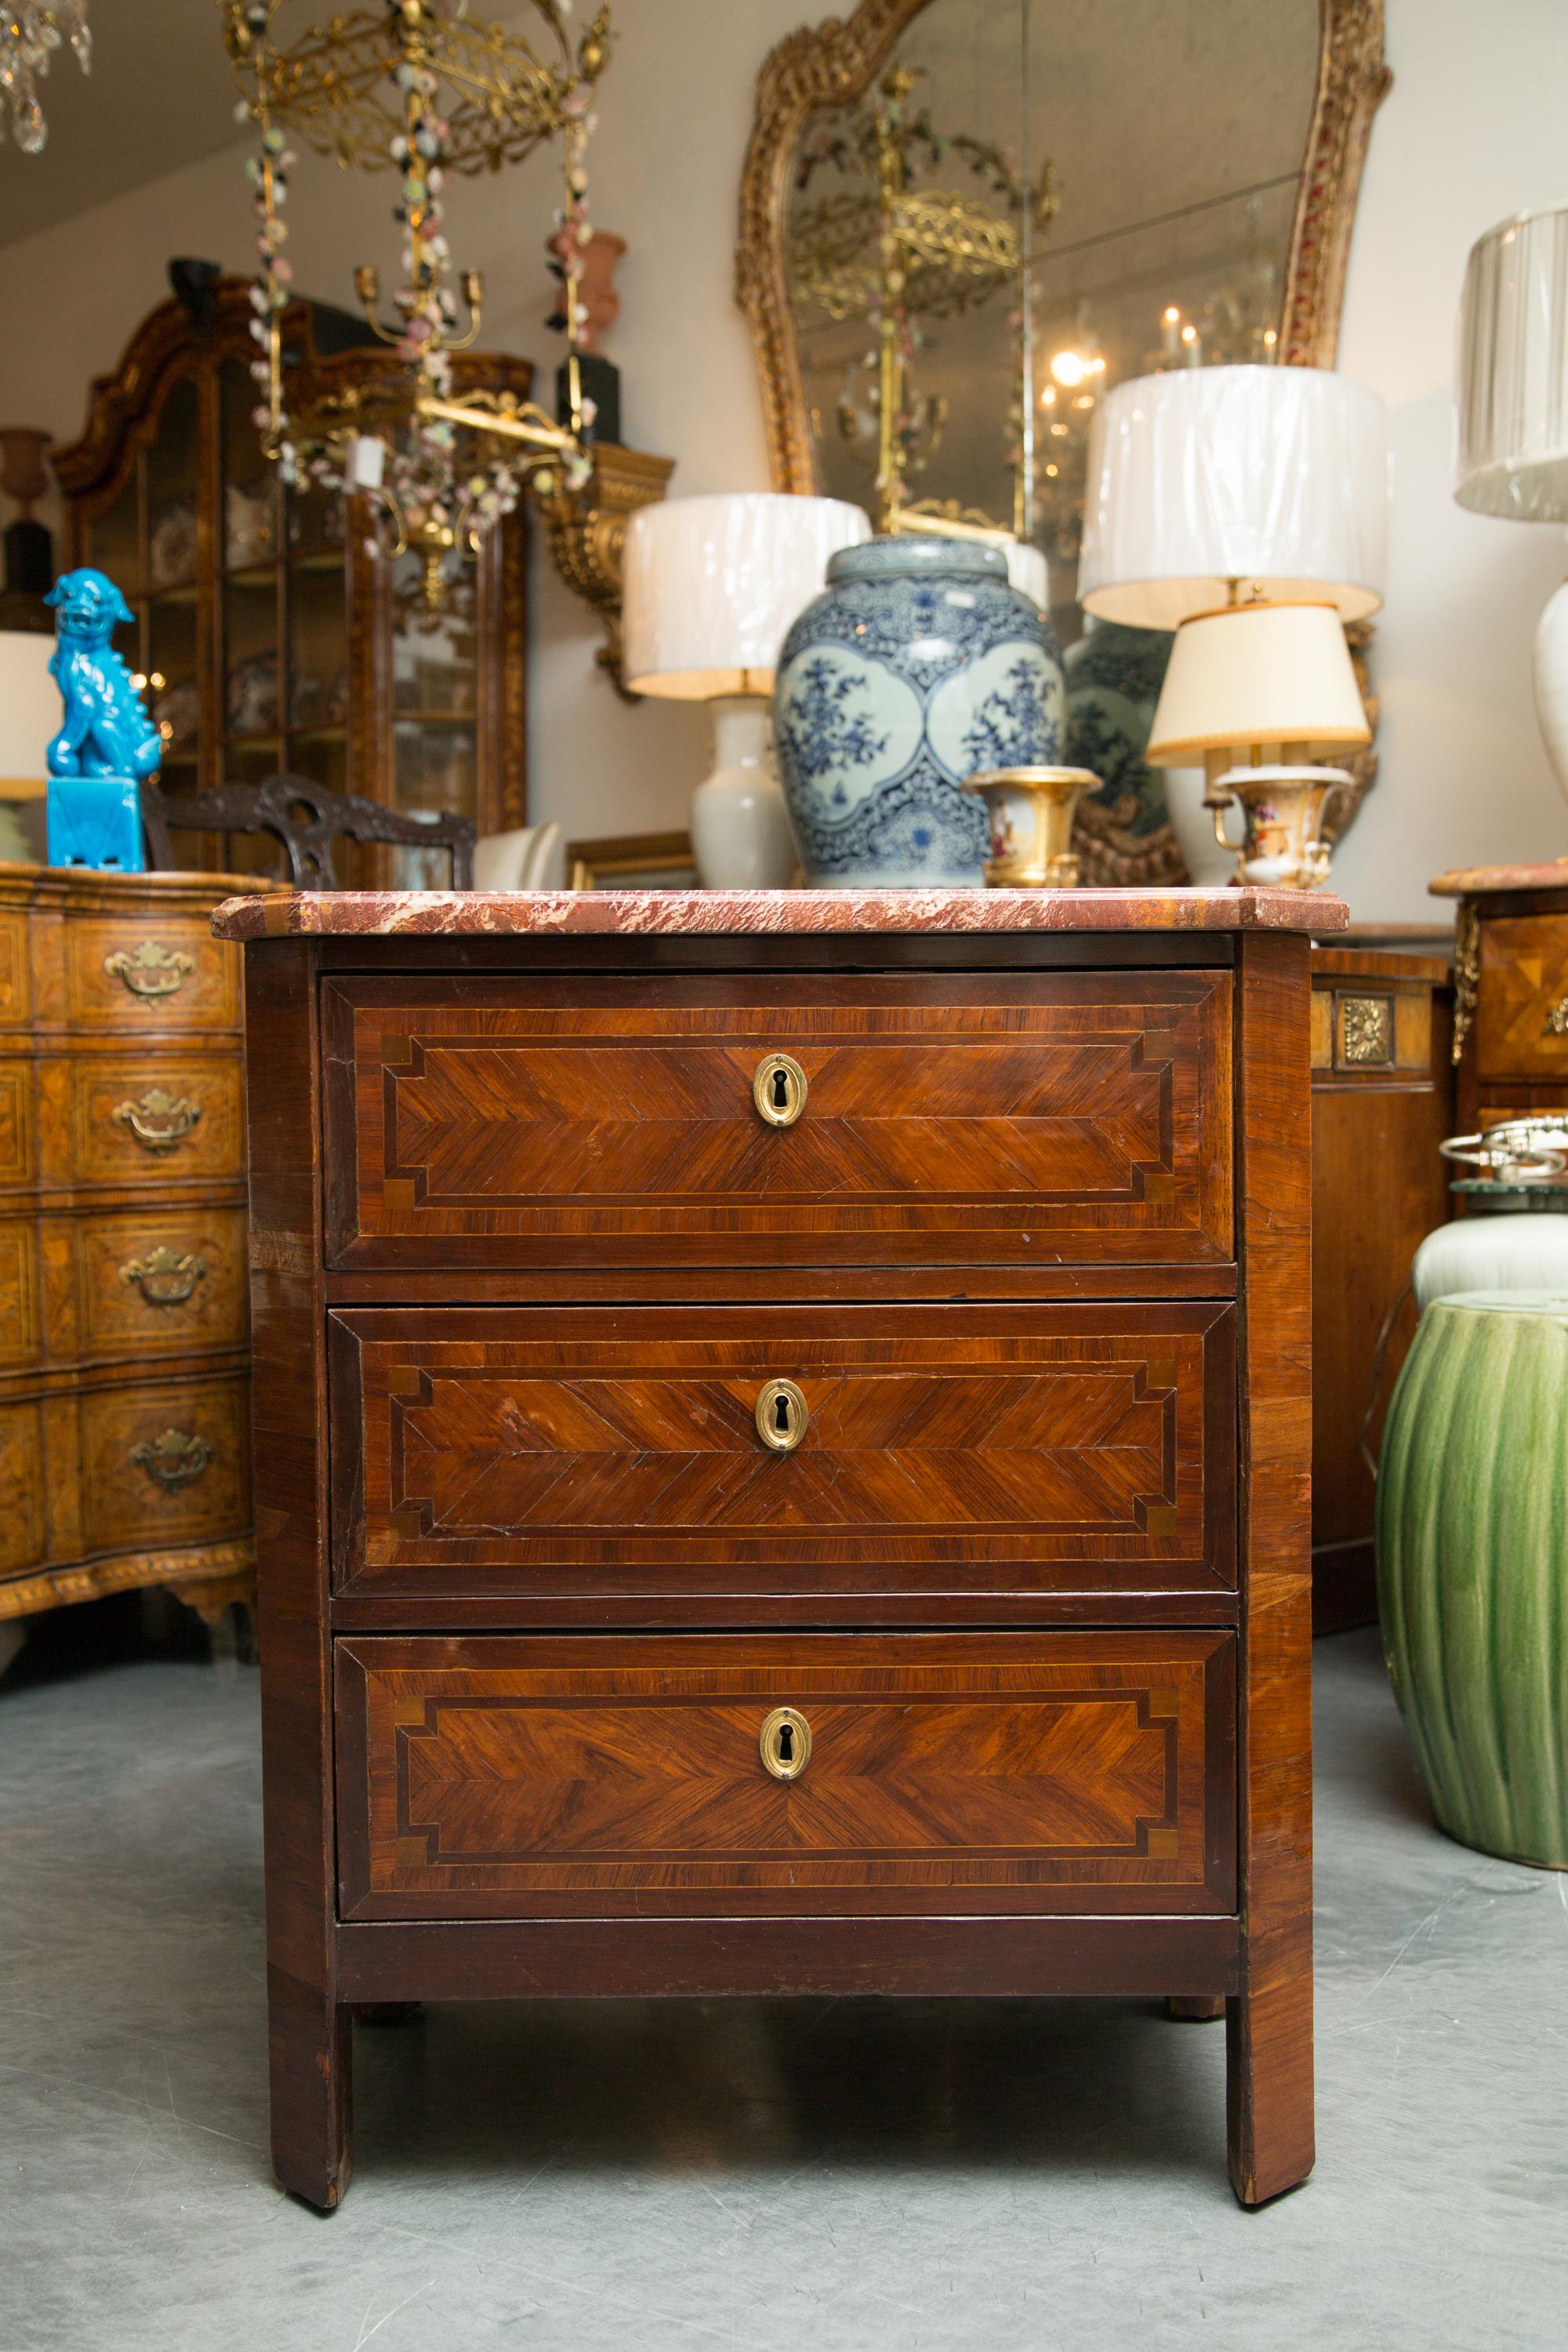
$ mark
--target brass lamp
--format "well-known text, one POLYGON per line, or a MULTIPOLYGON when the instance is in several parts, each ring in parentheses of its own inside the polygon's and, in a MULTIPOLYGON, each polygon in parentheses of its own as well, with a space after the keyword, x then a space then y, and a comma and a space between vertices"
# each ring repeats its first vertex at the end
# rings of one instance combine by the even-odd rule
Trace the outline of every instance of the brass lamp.
POLYGON ((1212 812, 1215 839, 1237 858, 1233 880, 1258 887, 1315 887, 1326 881, 1331 863, 1323 820, 1333 793, 1352 782, 1344 769, 1318 763, 1323 755, 1366 745, 1370 731, 1342 625, 1331 602, 1255 602, 1192 615, 1178 628, 1144 758, 1152 766, 1189 767, 1202 761, 1205 774, 1205 805, 1212 812), (1239 845, 1227 839, 1224 816, 1234 800, 1243 810, 1244 834, 1239 845))

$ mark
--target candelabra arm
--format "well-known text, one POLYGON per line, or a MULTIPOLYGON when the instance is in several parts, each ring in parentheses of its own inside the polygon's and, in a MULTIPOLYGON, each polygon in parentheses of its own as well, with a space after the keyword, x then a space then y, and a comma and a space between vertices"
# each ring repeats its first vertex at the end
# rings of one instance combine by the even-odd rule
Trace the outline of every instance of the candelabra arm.
POLYGON ((551 424, 542 411, 510 413, 460 401, 446 400, 434 395, 421 394, 415 404, 417 415, 424 421, 442 421, 482 434, 495 435, 543 451, 574 452, 578 446, 570 432, 551 424))

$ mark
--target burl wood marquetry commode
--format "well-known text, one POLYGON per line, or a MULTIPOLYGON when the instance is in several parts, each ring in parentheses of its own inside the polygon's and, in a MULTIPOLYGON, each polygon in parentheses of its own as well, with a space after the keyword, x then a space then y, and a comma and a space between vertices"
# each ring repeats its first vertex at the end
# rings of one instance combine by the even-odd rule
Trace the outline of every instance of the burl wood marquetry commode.
POLYGON ((115 873, 0 864, 0 1629, 59 1605, 163 1583, 212 1622, 251 1589, 243 1030, 239 954, 210 935, 214 903, 249 885, 243 876, 115 873))
POLYGON ((1337 902, 1274 893, 992 893, 289 897, 222 908, 214 928, 247 943, 255 1415, 275 2167, 287 2189, 330 2209, 349 2177, 350 2021, 355 2004, 551 1993, 1154 1994, 1227 2012, 1231 2177, 1249 2204, 1297 2184, 1310 2168, 1309 938, 1343 920, 1337 902))

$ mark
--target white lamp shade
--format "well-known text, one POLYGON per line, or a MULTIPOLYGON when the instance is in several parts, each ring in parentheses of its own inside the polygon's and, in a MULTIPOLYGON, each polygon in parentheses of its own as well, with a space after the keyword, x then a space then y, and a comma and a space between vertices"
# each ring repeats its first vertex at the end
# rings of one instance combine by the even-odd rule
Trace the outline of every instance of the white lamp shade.
POLYGON ((1152 766, 1190 766, 1205 751, 1288 745, 1326 750, 1363 746, 1371 735, 1342 627, 1333 606, 1326 604, 1254 604, 1191 618, 1177 631, 1144 757, 1152 766))
POLYGON ((56 647, 52 634, 0 630, 0 799, 28 800, 42 796, 48 783, 46 747, 61 728, 63 699, 47 667, 56 647))
POLYGON ((623 596, 624 669, 628 688, 649 695, 700 700, 737 694, 771 695, 779 646, 798 613, 822 590, 828 556, 870 537, 869 520, 862 509, 845 501, 769 493, 697 497, 646 506, 631 516, 626 541, 623 596))
POLYGON ((1226 603, 1234 580, 1242 597, 1330 599, 1344 620, 1368 615, 1381 604, 1387 530, 1388 470, 1384 411, 1376 393, 1330 372, 1307 368, 1237 366, 1173 371, 1117 385, 1100 400, 1091 424, 1079 593, 1089 612, 1131 625, 1173 628, 1191 615, 1226 603))
POLYGON ((1568 520, 1568 205, 1510 218, 1480 238, 1470 252, 1460 309, 1458 367, 1458 436, 1457 499, 1463 506, 1489 514, 1535 520, 1568 520))

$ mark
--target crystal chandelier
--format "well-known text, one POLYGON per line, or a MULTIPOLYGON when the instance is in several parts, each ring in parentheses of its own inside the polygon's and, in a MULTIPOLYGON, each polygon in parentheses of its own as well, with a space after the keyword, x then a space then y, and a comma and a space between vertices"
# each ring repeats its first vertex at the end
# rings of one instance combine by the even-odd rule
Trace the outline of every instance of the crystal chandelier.
POLYGON ((608 5, 603 6, 574 47, 565 23, 572 0, 533 0, 553 39, 554 58, 542 58, 513 32, 466 21, 458 0, 398 0, 330 19, 282 50, 270 38, 280 0, 221 0, 232 67, 245 96, 237 112, 258 126, 260 152, 249 162, 258 265, 253 294, 258 430, 284 482, 365 494, 391 530, 390 553, 417 552, 429 609, 443 602, 450 563, 477 552, 484 536, 529 488, 542 502, 574 498, 592 472, 584 435, 594 420, 580 375, 582 251, 593 236, 587 219, 585 154, 593 89, 609 59, 608 5), (558 220, 567 353, 568 416, 564 425, 510 392, 456 391, 451 357, 473 346, 480 328, 484 288, 477 269, 455 275, 441 216, 445 176, 517 162, 558 132, 564 151, 563 195, 558 220), (402 361, 302 415, 289 415, 283 382, 282 317, 291 298, 285 219, 291 133, 350 168, 395 170, 400 182, 395 216, 403 229, 402 278, 383 318, 378 271, 362 266, 354 288, 374 334, 402 361))
POLYGON ((84 73, 90 68, 91 33, 86 20, 87 0, 51 0, 51 5, 36 5, 36 0, 0 0, 0 139, 5 135, 5 113, 9 108, 11 134, 24 153, 37 154, 47 141, 47 127, 36 84, 47 74, 52 55, 68 40, 84 73))

